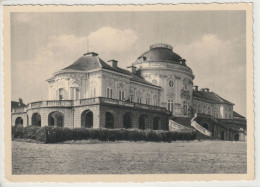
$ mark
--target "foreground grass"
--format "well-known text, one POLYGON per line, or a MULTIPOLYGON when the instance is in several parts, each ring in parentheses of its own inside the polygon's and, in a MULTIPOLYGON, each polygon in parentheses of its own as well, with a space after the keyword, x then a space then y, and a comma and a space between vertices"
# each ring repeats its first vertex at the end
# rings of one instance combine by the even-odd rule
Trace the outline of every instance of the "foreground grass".
POLYGON ((109 142, 87 141, 67 142, 60 144, 39 144, 24 142, 12 141, 12 164, 13 174, 138 174, 177 173, 185 173, 189 174, 202 173, 246 173, 246 142, 240 142, 206 141, 200 142, 199 141, 187 142, 157 143, 151 142, 109 142))

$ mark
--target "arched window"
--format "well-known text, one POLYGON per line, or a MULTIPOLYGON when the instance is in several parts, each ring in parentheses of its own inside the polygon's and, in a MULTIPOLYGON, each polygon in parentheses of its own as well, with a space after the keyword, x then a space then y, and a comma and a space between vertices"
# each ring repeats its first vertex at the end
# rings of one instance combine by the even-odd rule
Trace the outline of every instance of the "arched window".
POLYGON ((169 80, 169 87, 172 87, 170 88, 174 87, 174 81, 173 80, 169 80))
POLYGON ((19 125, 23 126, 23 119, 21 117, 17 117, 15 121, 15 126, 19 125))
POLYGON ((82 112, 81 115, 81 127, 89 128, 93 128, 93 112, 89 110, 86 110, 82 112))
POLYGON ((142 114, 139 118, 139 129, 144 130, 145 130, 145 126, 147 118, 147 116, 143 115, 142 114))
POLYGON ((112 113, 108 112, 106 112, 105 121, 105 127, 108 128, 114 128, 114 118, 112 113))
POLYGON ((124 128, 128 129, 132 127, 132 114, 130 113, 126 113, 123 117, 123 124, 124 128))
POLYGON ((160 119, 158 117, 154 117, 153 120, 153 130, 158 130, 159 129, 159 125, 160 119))
POLYGON ((62 113, 58 111, 53 111, 55 112, 51 112, 48 116, 48 126, 50 126, 63 127, 64 125, 64 117, 63 113, 62 113))
POLYGON ((169 109, 172 113, 174 110, 174 106, 173 99, 169 98, 168 101, 168 111, 169 109))
POLYGON ((41 126, 41 115, 38 113, 34 113, 32 116, 32 126, 41 126))

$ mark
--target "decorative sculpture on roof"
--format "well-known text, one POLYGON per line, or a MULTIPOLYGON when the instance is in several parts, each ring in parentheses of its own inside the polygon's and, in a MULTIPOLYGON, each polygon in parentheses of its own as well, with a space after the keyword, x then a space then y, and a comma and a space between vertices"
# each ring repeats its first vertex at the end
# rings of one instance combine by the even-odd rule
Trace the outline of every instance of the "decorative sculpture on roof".
POLYGON ((114 80, 109 78, 106 78, 106 84, 105 82, 106 86, 110 87, 114 87, 114 80))
POLYGON ((97 83, 95 82, 97 81, 93 80, 91 82, 91 87, 95 87, 97 83))
POLYGON ((188 99, 192 98, 191 97, 190 92, 188 90, 182 89, 181 92, 181 98, 188 99))
POLYGON ((150 98, 151 97, 151 93, 149 92, 146 93, 146 98, 150 98))
POLYGON ((80 87, 80 81, 76 79, 71 79, 69 82, 69 87, 80 87))
POLYGON ((137 97, 142 97, 143 94, 142 94, 141 90, 138 89, 136 92, 137 97))
POLYGON ((130 95, 133 96, 135 95, 135 90, 136 89, 132 88, 130 90, 130 95))
POLYGON ((119 88, 123 89, 125 86, 124 82, 119 81, 117 85, 118 88, 121 89, 119 88))

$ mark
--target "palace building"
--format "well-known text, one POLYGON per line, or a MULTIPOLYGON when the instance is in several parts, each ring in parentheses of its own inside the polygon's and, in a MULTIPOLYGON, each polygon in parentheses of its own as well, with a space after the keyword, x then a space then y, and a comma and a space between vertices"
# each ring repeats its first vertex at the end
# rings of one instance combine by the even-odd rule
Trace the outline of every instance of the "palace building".
POLYGON ((33 102, 21 107, 12 107, 12 125, 55 126, 73 128, 79 127, 90 128, 134 128, 143 130, 147 129, 162 130, 173 130, 180 131, 184 128, 192 128, 196 130, 199 135, 211 138, 226 140, 246 140, 246 118, 233 111, 234 104, 228 101, 206 88, 198 90, 198 86, 193 86, 193 81, 195 77, 191 69, 187 66, 186 61, 173 51, 173 47, 167 44, 159 43, 151 45, 149 50, 138 57, 132 66, 128 67, 130 71, 120 68, 116 60, 103 61, 97 53, 89 52, 85 54, 68 67, 54 73, 53 76, 46 80, 48 84, 48 100, 33 102))

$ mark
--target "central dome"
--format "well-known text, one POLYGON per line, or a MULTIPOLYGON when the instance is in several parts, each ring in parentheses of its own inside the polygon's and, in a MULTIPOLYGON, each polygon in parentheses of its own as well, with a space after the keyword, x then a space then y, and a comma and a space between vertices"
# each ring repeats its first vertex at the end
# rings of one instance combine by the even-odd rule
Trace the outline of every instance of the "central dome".
POLYGON ((149 62, 154 61, 162 61, 174 63, 181 64, 180 62, 183 60, 179 55, 173 52, 173 48, 171 45, 162 43, 158 43, 150 46, 150 50, 144 53, 136 60, 136 64, 147 61, 149 62))

